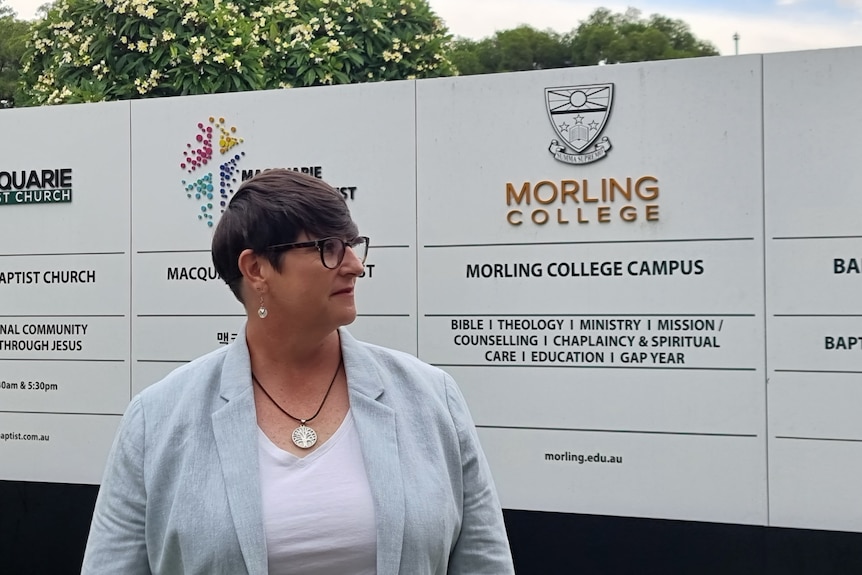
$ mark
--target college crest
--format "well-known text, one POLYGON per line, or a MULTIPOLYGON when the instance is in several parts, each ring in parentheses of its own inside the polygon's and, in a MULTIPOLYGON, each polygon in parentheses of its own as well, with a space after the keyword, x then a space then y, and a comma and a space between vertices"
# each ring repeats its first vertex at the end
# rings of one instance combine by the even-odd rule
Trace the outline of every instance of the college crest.
POLYGON ((571 164, 587 164, 604 158, 612 146, 607 136, 598 139, 607 122, 613 102, 613 83, 549 88, 545 89, 546 108, 552 125, 560 139, 552 139, 548 151, 559 161, 571 164))

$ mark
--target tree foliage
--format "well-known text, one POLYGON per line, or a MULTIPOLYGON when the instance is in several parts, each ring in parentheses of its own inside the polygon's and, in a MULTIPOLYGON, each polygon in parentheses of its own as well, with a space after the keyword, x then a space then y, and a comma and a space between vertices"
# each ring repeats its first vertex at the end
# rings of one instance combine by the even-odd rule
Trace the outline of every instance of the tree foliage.
POLYGON ((526 25, 510 30, 496 32, 492 37, 477 41, 458 37, 452 44, 451 59, 462 74, 475 74, 590 65, 719 55, 713 44, 697 39, 685 22, 656 14, 644 19, 638 10, 629 8, 625 13, 615 13, 600 7, 575 29, 565 35, 550 31, 539 31, 526 25))
POLYGON ((29 23, 17 19, 14 11, 0 0, 0 108, 12 107, 15 99, 20 67, 25 48, 25 44, 29 29, 29 23))
POLYGON ((443 51, 449 38, 446 29, 424 0, 57 0, 43 20, 35 24, 22 72, 27 104, 48 104, 251 90, 256 89, 441 76, 454 72, 443 51))
POLYGON ((573 65, 592 65, 600 63, 611 63, 634 62, 718 55, 718 51, 711 43, 699 40, 694 36, 685 22, 655 14, 646 19, 642 18, 640 11, 630 8, 624 13, 613 13, 603 7, 593 12, 588 19, 580 24, 572 35, 569 43, 573 65))
POLYGON ((569 59, 568 51, 564 37, 553 31, 540 31, 525 25, 510 30, 498 31, 491 37, 476 41, 463 38, 456 39, 452 44, 449 57, 460 73, 465 75, 485 73, 504 72, 563 67, 568 65, 569 59))
POLYGON ((455 73, 474 74, 717 55, 714 45, 697 39, 685 22, 656 14, 644 19, 636 9, 616 14, 602 7, 566 35, 525 26, 497 32, 491 37, 480 40, 460 38, 450 43, 446 28, 430 9, 427 0, 60 0, 44 7, 44 15, 27 34, 30 24, 16 20, 11 10, 0 1, 0 100, 11 100, 16 76, 20 73, 23 85, 16 98, 18 104, 49 104, 250 90, 254 89, 443 76, 455 73))

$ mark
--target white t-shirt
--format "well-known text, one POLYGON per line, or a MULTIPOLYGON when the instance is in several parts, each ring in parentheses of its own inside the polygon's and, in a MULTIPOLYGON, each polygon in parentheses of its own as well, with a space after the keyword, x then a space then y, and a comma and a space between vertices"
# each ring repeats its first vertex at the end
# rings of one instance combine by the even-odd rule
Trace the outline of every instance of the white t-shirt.
POLYGON ((302 459, 279 448, 260 429, 258 445, 264 522, 270 575, 376 575, 376 527, 373 501, 352 413, 348 412, 339 429, 321 446, 302 459))

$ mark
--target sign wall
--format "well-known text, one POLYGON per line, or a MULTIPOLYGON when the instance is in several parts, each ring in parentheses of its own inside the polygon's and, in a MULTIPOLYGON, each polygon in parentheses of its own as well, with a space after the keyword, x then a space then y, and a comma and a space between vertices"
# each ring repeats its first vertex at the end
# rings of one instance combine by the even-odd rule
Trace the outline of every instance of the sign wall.
POLYGON ((0 143, 0 242, 0 479, 97 484, 114 430, 129 398, 179 365, 231 341, 243 325, 242 309, 212 269, 208 244, 223 207, 244 178, 269 167, 288 167, 320 176, 340 190, 373 248, 357 294, 360 316, 350 331, 362 339, 405 350, 454 374, 471 405, 505 508, 862 531, 852 509, 861 468, 853 463, 862 433, 854 416, 860 368, 854 354, 862 345, 853 297, 860 268, 856 204, 859 111, 851 101, 861 49, 702 59, 498 75, 3 111, 0 129, 17 135, 0 143), (832 86, 835 102, 814 112, 810 105, 824 85, 832 86))

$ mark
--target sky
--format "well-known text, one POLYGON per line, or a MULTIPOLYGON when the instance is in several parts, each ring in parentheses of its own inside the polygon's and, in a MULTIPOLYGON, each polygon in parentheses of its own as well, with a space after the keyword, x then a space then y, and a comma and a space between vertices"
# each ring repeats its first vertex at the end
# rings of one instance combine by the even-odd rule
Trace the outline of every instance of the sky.
MULTIPOLYGON (((628 1, 608 0, 601 2, 582 0, 428 0, 433 10, 444 19, 452 35, 476 39, 491 36, 496 31, 527 24, 541 30, 548 29, 563 33, 574 29, 598 7, 606 7, 615 12, 623 12, 630 6, 639 9, 644 16, 656 13, 686 22, 697 38, 712 42, 723 55, 777 52, 862 45, 862 0, 666 0, 628 1), (738 45, 732 38, 739 34, 738 45)), ((24 19, 34 19, 37 8, 46 0, 4 0, 24 19)))
POLYGON ((569 32, 597 8, 605 7, 615 12, 623 12, 630 6, 640 10, 644 16, 656 13, 686 22, 698 39, 710 41, 724 55, 733 55, 737 48, 733 38, 738 33, 738 53, 745 54, 790 51, 862 45, 862 0, 667 0, 629 1, 607 0, 600 2, 580 0, 429 0, 431 6, 447 23, 451 33, 475 39, 492 35, 495 30, 512 28, 520 24, 527 24, 539 29, 551 29, 558 32, 569 32))

